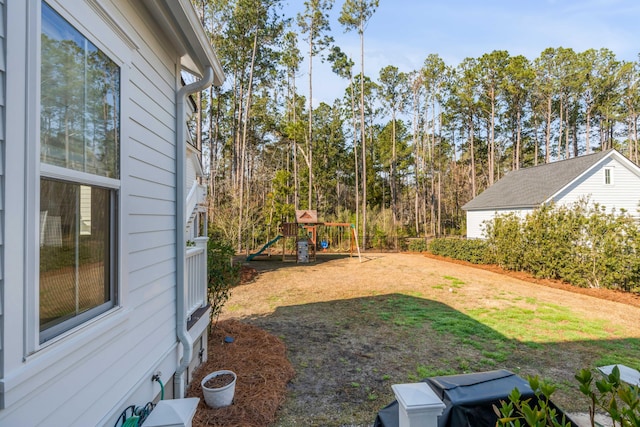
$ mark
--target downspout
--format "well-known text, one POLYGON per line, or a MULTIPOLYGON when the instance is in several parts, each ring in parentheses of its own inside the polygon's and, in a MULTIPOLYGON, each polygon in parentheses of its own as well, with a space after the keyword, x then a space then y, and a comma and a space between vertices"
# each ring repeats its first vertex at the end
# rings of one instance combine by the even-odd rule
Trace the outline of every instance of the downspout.
POLYGON ((186 105, 187 97, 191 94, 205 89, 212 84, 214 75, 213 68, 208 65, 202 79, 182 87, 178 90, 176 98, 176 218, 176 316, 176 327, 178 340, 183 345, 183 356, 174 376, 174 398, 185 398, 185 384, 184 375, 192 357, 193 349, 193 341, 187 329, 187 323, 185 305, 187 291, 185 266, 186 248, 185 230, 186 222, 185 202, 186 198, 186 147, 185 142, 186 130, 186 105))

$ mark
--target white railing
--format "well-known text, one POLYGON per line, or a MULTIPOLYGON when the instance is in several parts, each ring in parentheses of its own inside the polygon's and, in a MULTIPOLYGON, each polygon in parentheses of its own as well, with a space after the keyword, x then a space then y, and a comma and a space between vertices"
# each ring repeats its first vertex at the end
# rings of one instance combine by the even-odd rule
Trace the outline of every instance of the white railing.
POLYGON ((206 200, 207 190, 206 186, 194 181, 194 182, 187 196, 185 211, 186 218, 189 218, 194 211, 198 205, 204 203, 206 200))
POLYGON ((207 187, 195 181, 194 182, 187 197, 185 206, 186 232, 189 234, 194 224, 194 219, 197 212, 203 212, 203 206, 207 199, 207 187))
POLYGON ((208 237, 199 237, 195 239, 195 246, 188 247, 186 251, 185 273, 187 283, 186 311, 188 319, 198 308, 205 306, 207 302, 207 245, 208 237))
POLYGON ((188 221, 198 202, 198 183, 194 181, 192 186, 187 196, 185 207, 185 217, 188 221))

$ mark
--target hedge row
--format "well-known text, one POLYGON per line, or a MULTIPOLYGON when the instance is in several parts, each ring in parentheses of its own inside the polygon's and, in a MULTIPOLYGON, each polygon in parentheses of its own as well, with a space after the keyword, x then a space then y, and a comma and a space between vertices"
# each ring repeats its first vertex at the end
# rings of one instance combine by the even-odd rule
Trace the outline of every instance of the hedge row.
POLYGON ((470 240, 455 238, 438 238, 429 242, 428 249, 431 253, 442 256, 462 260, 476 264, 486 264, 491 263, 491 258, 487 243, 485 241, 476 239, 470 240))
POLYGON ((606 212, 603 207, 582 201, 569 206, 544 206, 523 218, 511 214, 499 216, 485 224, 486 240, 435 239, 428 248, 432 253, 477 263, 497 264, 506 269, 531 272, 535 277, 560 279, 581 287, 599 287, 629 291, 640 291, 640 229, 637 222, 626 213, 606 212))

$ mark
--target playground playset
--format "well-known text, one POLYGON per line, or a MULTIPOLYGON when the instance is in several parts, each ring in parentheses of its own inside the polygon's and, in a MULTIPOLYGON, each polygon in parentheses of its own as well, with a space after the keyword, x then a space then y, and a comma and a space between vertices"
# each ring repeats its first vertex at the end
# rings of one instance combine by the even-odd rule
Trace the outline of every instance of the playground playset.
POLYGON ((325 252, 329 246, 329 241, 325 239, 318 242, 318 234, 319 228, 339 227, 348 230, 350 243, 349 255, 353 256, 354 249, 357 250, 358 256, 361 256, 354 225, 349 223, 327 222, 318 222, 317 210, 296 210, 296 218, 295 222, 283 222, 279 227, 279 234, 274 238, 269 241, 258 251, 249 255, 246 261, 250 261, 259 256, 268 255, 267 250, 278 242, 282 240, 282 261, 294 261, 298 263, 312 262, 316 260, 316 254, 318 247, 325 252), (295 239, 295 249, 292 257, 287 252, 287 240, 295 239))

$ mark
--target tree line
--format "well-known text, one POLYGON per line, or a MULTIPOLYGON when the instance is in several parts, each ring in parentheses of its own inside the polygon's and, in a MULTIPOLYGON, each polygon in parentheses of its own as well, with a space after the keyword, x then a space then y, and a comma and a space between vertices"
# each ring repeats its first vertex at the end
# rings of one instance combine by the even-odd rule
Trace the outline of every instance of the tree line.
POLYGON ((364 74, 366 26, 378 7, 378 0, 344 0, 340 6, 332 0, 308 0, 296 17, 283 16, 281 0, 193 0, 226 73, 227 81, 222 88, 213 88, 200 96, 202 116, 192 127, 208 162, 212 224, 241 250, 257 246, 276 234, 279 222, 293 219, 294 209, 316 209, 323 220, 355 223, 363 246, 398 247, 401 238, 465 233, 465 216, 460 207, 509 171, 614 147, 638 164, 638 115, 640 111, 640 62, 621 61, 606 47, 578 52, 566 47, 548 48, 532 59, 498 50, 449 66, 436 52, 427 56, 420 70, 402 71, 392 65, 383 67, 375 77, 364 74), (313 107, 314 66, 319 61, 328 61, 345 88, 343 97, 313 107), (356 32, 360 39, 360 58, 350 58, 330 36, 334 30, 356 32), (328 14, 333 7, 341 7, 336 29, 328 14), (308 77, 308 93, 299 91, 300 79, 308 77))

